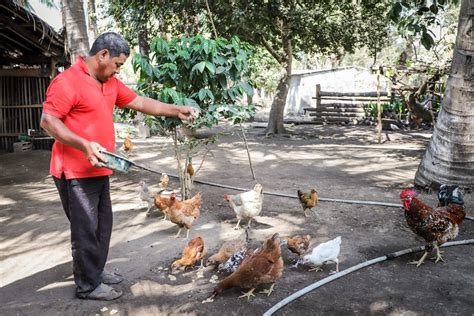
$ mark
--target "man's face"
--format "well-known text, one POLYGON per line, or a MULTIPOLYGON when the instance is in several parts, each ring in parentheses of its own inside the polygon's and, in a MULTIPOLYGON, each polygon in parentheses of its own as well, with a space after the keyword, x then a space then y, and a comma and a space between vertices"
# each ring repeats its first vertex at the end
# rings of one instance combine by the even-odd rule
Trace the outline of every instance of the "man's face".
POLYGON ((123 54, 117 57, 110 57, 110 53, 106 50, 105 53, 99 56, 99 66, 96 75, 97 80, 101 82, 105 82, 115 75, 120 72, 120 67, 124 64, 127 59, 127 56, 123 54))

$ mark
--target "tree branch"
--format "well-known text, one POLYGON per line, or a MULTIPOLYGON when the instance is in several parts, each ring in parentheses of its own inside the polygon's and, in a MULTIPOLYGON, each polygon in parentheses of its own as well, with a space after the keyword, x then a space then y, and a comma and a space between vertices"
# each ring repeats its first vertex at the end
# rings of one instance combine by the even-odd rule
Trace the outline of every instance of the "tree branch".
POLYGON ((269 53, 281 64, 285 62, 285 58, 280 54, 273 49, 271 45, 267 42, 263 35, 264 34, 259 34, 261 39, 262 43, 269 53))
POLYGON ((217 40, 218 36, 214 23, 211 11, 209 5, 208 0, 205 0, 206 6, 209 16, 210 21, 213 29, 214 35, 217 40))

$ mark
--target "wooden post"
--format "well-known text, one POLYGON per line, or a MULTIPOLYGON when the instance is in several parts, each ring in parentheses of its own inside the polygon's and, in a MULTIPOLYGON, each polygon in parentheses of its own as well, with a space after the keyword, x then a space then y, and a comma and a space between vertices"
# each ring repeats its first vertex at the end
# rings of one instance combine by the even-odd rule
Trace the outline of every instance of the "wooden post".
POLYGON ((321 86, 320 84, 316 84, 316 108, 320 108, 321 106, 321 86))
POLYGON ((382 122, 381 117, 381 112, 380 93, 380 76, 382 72, 381 67, 377 70, 377 137, 379 145, 381 142, 382 122))

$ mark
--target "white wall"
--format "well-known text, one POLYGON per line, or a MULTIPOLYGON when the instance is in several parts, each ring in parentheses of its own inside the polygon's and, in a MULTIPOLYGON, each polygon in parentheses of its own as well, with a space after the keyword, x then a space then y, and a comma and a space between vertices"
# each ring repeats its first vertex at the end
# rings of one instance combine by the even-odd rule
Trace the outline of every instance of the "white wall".
MULTIPOLYGON (((353 67, 354 68, 344 68, 300 74, 293 74, 291 80, 285 108, 285 114, 292 113, 297 113, 302 114, 305 107, 316 107, 316 100, 311 98, 315 97, 316 89, 316 84, 321 84, 321 91, 342 92, 368 92, 377 90, 376 75, 371 74, 369 70, 362 69, 353 67)), ((382 77, 381 82, 381 91, 388 91, 389 87, 389 81, 382 77)))

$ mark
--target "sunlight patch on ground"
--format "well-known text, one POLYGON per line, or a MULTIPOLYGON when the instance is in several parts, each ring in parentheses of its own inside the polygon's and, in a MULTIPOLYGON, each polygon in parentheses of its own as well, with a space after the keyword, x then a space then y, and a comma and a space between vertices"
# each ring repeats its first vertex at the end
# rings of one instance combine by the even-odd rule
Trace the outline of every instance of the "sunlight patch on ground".
POLYGON ((55 282, 47 285, 37 290, 36 292, 39 292, 49 290, 62 288, 74 286, 74 282, 71 280, 72 281, 55 282))
POLYGON ((8 198, 4 196, 0 196, 0 206, 9 205, 11 205, 17 203, 16 201, 10 198, 8 198))
POLYGON ((2 269, 0 273, 0 288, 14 282, 31 276, 42 271, 48 270, 56 266, 71 260, 70 255, 70 244, 65 241, 65 242, 59 245, 54 245, 48 248, 41 248, 36 250, 28 251, 16 256, 9 256, 6 260, 0 261, 0 265, 2 269))
MULTIPOLYGON (((162 284, 149 280, 139 280, 138 282, 132 285, 130 289, 134 297, 156 297, 165 295, 172 292, 174 296, 186 295, 189 291, 197 289, 195 282, 191 282, 183 284, 162 284)), ((192 304, 191 302, 184 305, 180 305, 181 308, 186 308, 186 305, 192 304)), ((178 278, 182 277, 179 273, 175 276, 178 278)))
POLYGON ((209 223, 202 225, 199 227, 200 228, 195 230, 206 230, 215 228, 218 225, 215 223, 209 223))

